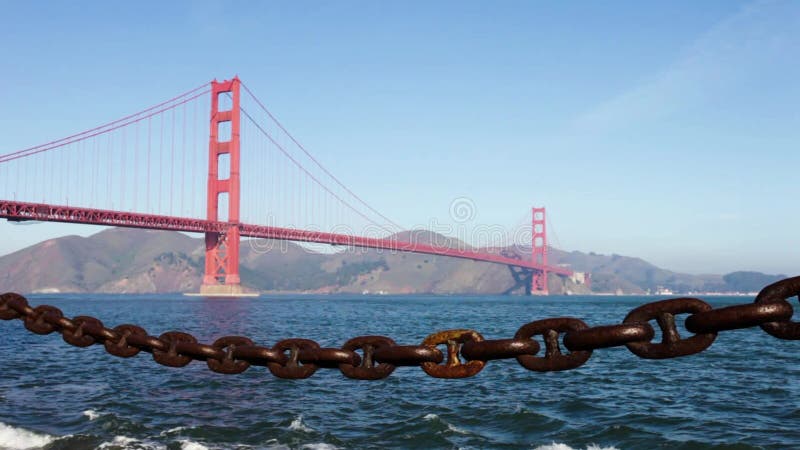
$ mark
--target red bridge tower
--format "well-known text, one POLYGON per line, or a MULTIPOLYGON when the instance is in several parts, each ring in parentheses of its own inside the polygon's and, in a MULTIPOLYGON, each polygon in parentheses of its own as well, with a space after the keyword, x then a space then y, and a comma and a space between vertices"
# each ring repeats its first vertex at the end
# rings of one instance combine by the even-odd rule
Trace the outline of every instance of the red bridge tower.
MULTIPOLYGON (((534 207, 532 210, 532 262, 546 266, 547 264, 547 249, 546 228, 545 207, 538 208, 534 207)), ((536 295, 548 295, 547 271, 535 270, 532 276, 531 283, 531 294, 536 295)))
POLYGON ((242 294, 239 273, 240 217, 240 80, 235 76, 233 79, 220 82, 214 80, 211 84, 211 103, 208 186, 207 197, 207 217, 208 221, 226 222, 230 225, 225 232, 205 232, 206 252, 204 277, 200 293, 204 295, 236 296, 242 294), (219 110, 220 96, 231 98, 231 109, 222 111, 219 110), (227 211, 220 211, 220 198, 227 196, 227 211), (229 168, 229 173, 220 173, 220 162, 224 168, 229 168))

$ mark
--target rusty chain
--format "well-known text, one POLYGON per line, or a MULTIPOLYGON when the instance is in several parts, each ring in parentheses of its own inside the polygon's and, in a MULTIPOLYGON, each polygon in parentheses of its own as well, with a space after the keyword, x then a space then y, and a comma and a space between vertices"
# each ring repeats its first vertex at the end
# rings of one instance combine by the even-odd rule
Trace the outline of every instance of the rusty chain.
POLYGON ((109 354, 124 358, 132 357, 142 351, 150 353, 158 364, 173 367, 183 367, 193 361, 205 361, 211 371, 226 374, 238 374, 252 366, 266 366, 275 377, 290 379, 308 378, 321 368, 338 368, 348 379, 375 380, 387 377, 399 366, 419 366, 430 376, 441 378, 462 378, 476 375, 491 360, 516 358, 525 369, 542 372, 574 369, 584 364, 596 349, 624 346, 640 358, 661 359, 690 355, 703 351, 711 345, 719 332, 757 326, 778 339, 800 340, 800 322, 792 321, 793 309, 788 299, 800 295, 800 276, 776 282, 762 289, 753 303, 714 308, 704 301, 694 298, 678 298, 653 302, 637 307, 626 316, 621 324, 590 327, 580 319, 564 317, 539 320, 523 325, 511 339, 486 340, 477 331, 465 329, 448 330, 431 334, 418 345, 398 345, 386 336, 361 336, 349 340, 340 348, 323 348, 314 340, 296 338, 282 340, 270 347, 258 346, 249 338, 238 336, 221 337, 211 344, 199 343, 195 336, 174 330, 154 337, 138 326, 129 324, 108 328, 98 319, 87 316, 68 318, 56 307, 45 305, 31 307, 26 298, 14 293, 0 294, 0 320, 20 319, 29 331, 42 335, 59 332, 67 343, 81 348, 101 343, 109 354), (693 336, 686 338, 681 337, 676 325, 677 314, 688 314, 684 326, 693 336), (655 321, 661 332, 661 342, 652 342, 656 332, 650 321, 655 321), (540 346, 533 336, 541 336, 545 346, 544 355, 538 356, 540 346), (439 349, 441 345, 446 346, 446 353, 439 349))

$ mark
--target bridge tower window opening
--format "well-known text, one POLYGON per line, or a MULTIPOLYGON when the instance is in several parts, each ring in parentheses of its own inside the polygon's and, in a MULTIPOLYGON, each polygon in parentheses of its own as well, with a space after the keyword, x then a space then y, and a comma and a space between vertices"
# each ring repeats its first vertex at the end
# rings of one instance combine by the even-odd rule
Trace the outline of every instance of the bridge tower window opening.
POLYGON ((217 160, 218 168, 218 173, 217 180, 221 181, 230 179, 231 169, 231 159, 229 153, 218 154, 218 162, 217 160))
POLYGON ((222 222, 229 222, 229 192, 222 192, 218 194, 217 205, 218 205, 217 212, 217 221, 222 222))
POLYGON ((220 143, 226 143, 231 141, 232 137, 232 126, 231 121, 227 120, 228 121, 222 121, 218 122, 217 137, 217 141, 220 143))
POLYGON ((225 91, 223 92, 218 92, 216 96, 217 98, 217 110, 220 112, 229 112, 234 108, 233 101, 233 97, 230 91, 225 91))

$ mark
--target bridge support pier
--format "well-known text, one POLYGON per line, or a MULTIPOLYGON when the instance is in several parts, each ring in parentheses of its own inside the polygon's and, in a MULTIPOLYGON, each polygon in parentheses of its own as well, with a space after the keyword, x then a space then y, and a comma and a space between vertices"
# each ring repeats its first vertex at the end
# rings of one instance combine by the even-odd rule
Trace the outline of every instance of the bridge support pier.
POLYGON ((516 266, 507 266, 514 280, 515 284, 505 291, 502 295, 509 295, 521 288, 525 288, 525 295, 531 295, 533 270, 516 266))
POLYGON ((244 292, 240 283, 238 272, 238 263, 239 231, 238 227, 234 226, 224 233, 208 232, 205 237, 206 251, 206 259, 205 266, 206 270, 200 292, 201 295, 218 296, 241 296, 244 292))

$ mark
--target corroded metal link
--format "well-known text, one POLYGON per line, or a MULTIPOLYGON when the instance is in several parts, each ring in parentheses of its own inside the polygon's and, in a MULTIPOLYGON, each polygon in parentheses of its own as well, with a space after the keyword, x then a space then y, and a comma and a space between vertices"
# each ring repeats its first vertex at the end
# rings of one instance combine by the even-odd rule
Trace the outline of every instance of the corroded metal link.
MULTIPOLYGON (((108 353, 119 357, 126 358, 133 357, 141 351, 143 347, 130 344, 131 337, 138 336, 144 338, 148 337, 147 332, 142 328, 135 325, 126 324, 115 327, 113 330, 109 330, 115 337, 110 339, 106 339, 103 343, 105 348, 108 353)), ((91 328, 91 324, 84 326, 87 330, 91 328)), ((96 337, 95 333, 91 333, 92 337, 96 337)), ((99 329, 106 330, 104 327, 98 327, 99 329)))
POLYGON ((175 345, 175 349, 177 353, 183 356, 187 356, 194 360, 205 361, 210 359, 221 360, 225 357, 225 352, 211 345, 194 342, 179 341, 175 345))
POLYGON ((72 329, 62 328, 62 337, 65 342, 78 347, 87 347, 96 343, 97 339, 93 336, 85 332, 85 328, 87 324, 91 324, 98 328, 103 328, 102 322, 95 318, 87 316, 78 316, 71 320, 75 327, 72 329))
POLYGON ((607 348, 626 345, 631 342, 648 342, 654 338, 654 330, 650 324, 646 323, 635 323, 593 327, 580 330, 572 331, 567 332, 563 339, 564 345, 567 349, 573 352, 586 350, 591 351, 603 348, 607 348))
POLYGON ((8 304, 11 299, 16 299, 17 303, 25 302, 21 304, 27 305, 27 300, 23 297, 17 294, 13 293, 5 293, 0 296, 0 320, 10 320, 19 318, 21 315, 18 311, 14 309, 8 304))
POLYGON ((482 370, 485 365, 485 361, 477 360, 472 360, 462 364, 459 358, 461 345, 469 341, 482 341, 483 337, 477 332, 473 330, 463 329, 456 329, 439 332, 432 334, 425 338, 421 345, 426 345, 431 347, 443 344, 447 344, 447 360, 444 365, 427 362, 421 364, 422 369, 430 376, 438 378, 464 378, 473 376, 482 370))
POLYGON ((375 349, 373 356, 376 362, 388 363, 398 367, 403 366, 418 366, 423 363, 428 362, 439 364, 444 360, 444 355, 438 348, 421 345, 394 345, 396 346, 384 347, 375 349))
MULTIPOLYGON (((755 303, 770 303, 777 302, 781 300, 787 300, 791 297, 796 296, 800 297, 800 276, 782 280, 767 286, 761 290, 755 300, 755 303)), ((788 320, 782 321, 770 322, 759 325, 764 331, 775 337, 786 340, 796 340, 800 339, 800 322, 788 320)))
POLYGON ((365 380, 375 380, 385 378, 395 370, 396 366, 385 362, 376 364, 374 360, 374 353, 377 349, 393 347, 396 343, 391 339, 384 336, 361 336, 349 340, 344 344, 343 349, 350 351, 363 350, 363 356, 358 363, 341 363, 338 367, 342 374, 349 378, 365 380))
POLYGON ((105 341, 109 340, 113 341, 117 341, 120 339, 120 335, 114 330, 109 329, 103 326, 99 319, 96 323, 91 321, 87 322, 83 324, 83 329, 85 333, 91 336, 97 340, 105 341))
POLYGON ((157 351, 166 352, 169 348, 169 344, 153 336, 136 334, 132 334, 127 337, 127 343, 138 348, 143 351, 150 353, 157 351))
POLYGON ((32 314, 24 316, 24 326, 30 331, 37 334, 46 335, 58 330, 58 326, 53 324, 60 318, 64 316, 61 310, 55 307, 47 305, 41 305, 34 308, 32 314))
POLYGON ((670 299, 646 304, 632 310, 621 324, 591 327, 575 318, 557 318, 534 321, 521 327, 512 339, 486 340, 475 330, 448 330, 429 335, 421 345, 398 345, 386 336, 362 336, 349 340, 340 348, 324 348, 310 339, 288 339, 280 341, 270 348, 255 345, 250 339, 240 336, 229 336, 217 339, 212 345, 200 343, 191 335, 175 331, 153 337, 139 326, 128 324, 109 329, 99 320, 89 316, 65 317, 60 309, 46 305, 31 307, 23 296, 12 293, 0 294, 0 320, 20 319, 28 330, 38 334, 60 333, 65 342, 82 348, 101 343, 109 354, 127 358, 144 351, 150 353, 159 364, 180 368, 194 361, 205 361, 211 371, 226 374, 242 373, 252 365, 267 366, 272 374, 281 378, 297 379, 310 377, 320 368, 338 368, 348 378, 374 380, 385 378, 399 366, 421 366, 431 377, 458 378, 472 376, 479 372, 489 360, 515 358, 527 369, 538 371, 566 370, 583 365, 595 349, 625 345, 639 357, 655 359, 683 356, 699 352, 711 345, 718 332, 756 326, 781 339, 800 339, 800 322, 792 322, 793 308, 787 299, 800 295, 800 277, 794 277, 769 285, 759 293, 754 303, 730 306, 714 309, 702 300, 691 298, 670 299), (694 336, 682 339, 675 322, 676 314, 690 314, 684 325, 694 336), (655 332, 650 322, 656 320, 662 332, 662 343, 652 343, 655 332), (542 335, 546 347, 544 356, 536 356, 541 346, 533 337, 542 335), (564 334, 563 345, 570 353, 562 354, 559 342, 560 334, 564 334), (446 356, 438 347, 446 344, 446 356))
POLYGON ((73 321, 63 316, 63 312, 55 307, 50 307, 52 310, 45 312, 42 316, 43 321, 53 326, 56 331, 67 330, 74 331, 76 327, 73 321))
POLYGON ((712 309, 711 305, 701 300, 694 298, 679 298, 648 303, 632 310, 623 321, 624 324, 641 323, 655 319, 662 331, 662 342, 658 343, 646 342, 631 342, 626 345, 631 352, 642 358, 651 359, 664 359, 690 355, 703 351, 711 345, 718 333, 700 333, 685 339, 681 338, 675 323, 675 315, 688 313, 693 314, 706 312, 712 309))
POLYGON ((16 293, 4 293, 0 298, 0 319, 9 320, 32 315, 34 312, 33 308, 29 306, 27 299, 16 293))
POLYGON ((534 321, 522 326, 515 334, 515 339, 529 339, 536 335, 543 335, 545 342, 546 350, 544 356, 523 355, 517 356, 518 363, 529 370, 540 372, 559 371, 573 369, 581 366, 589 359, 592 353, 591 351, 572 351, 564 356, 560 349, 558 339, 560 333, 571 332, 587 329, 588 325, 579 319, 566 317, 534 321))
POLYGON ((239 347, 250 347, 254 345, 253 341, 248 338, 239 336, 228 336, 217 339, 211 346, 223 352, 224 356, 220 358, 209 358, 206 362, 209 369, 217 373, 228 374, 237 374, 245 371, 250 367, 250 363, 246 361, 234 359, 234 352, 239 347))
POLYGON ((288 359, 285 354, 281 351, 265 347, 252 345, 233 348, 231 354, 234 359, 245 361, 251 365, 262 366, 266 366, 270 363, 275 363, 280 366, 285 365, 288 359))
POLYGON ((498 340, 468 341, 462 346, 461 353, 467 360, 478 360, 485 361, 514 358, 521 355, 535 355, 540 350, 540 346, 537 341, 526 339, 496 339, 498 340))
MULTIPOLYGON (((192 357, 179 353, 178 348, 179 344, 183 344, 188 343, 192 344, 197 343, 196 338, 187 333, 172 331, 161 334, 158 340, 167 344, 167 350, 163 350, 153 349, 152 354, 154 360, 160 364, 171 367, 182 367, 187 365, 192 361, 192 357)), ((194 348, 187 346, 181 346, 188 350, 194 350, 194 348)))
POLYGON ((317 349, 321 347, 313 340, 298 338, 281 340, 273 346, 273 350, 281 352, 289 352, 289 356, 284 364, 272 363, 268 363, 268 368, 273 375, 280 378, 291 379, 302 379, 307 378, 314 374, 319 367, 313 363, 303 364, 299 361, 299 354, 301 350, 317 349))
POLYGON ((793 307, 786 301, 782 300, 778 302, 756 303, 730 306, 693 314, 687 318, 685 324, 687 330, 693 333, 715 333, 722 331, 752 327, 771 322, 784 322, 790 320, 793 314, 793 307))
POLYGON ((305 349, 299 351, 298 360, 303 364, 314 364, 321 368, 338 368, 340 364, 360 365, 361 361, 361 357, 356 353, 350 350, 334 348, 317 348, 315 349, 305 349))

